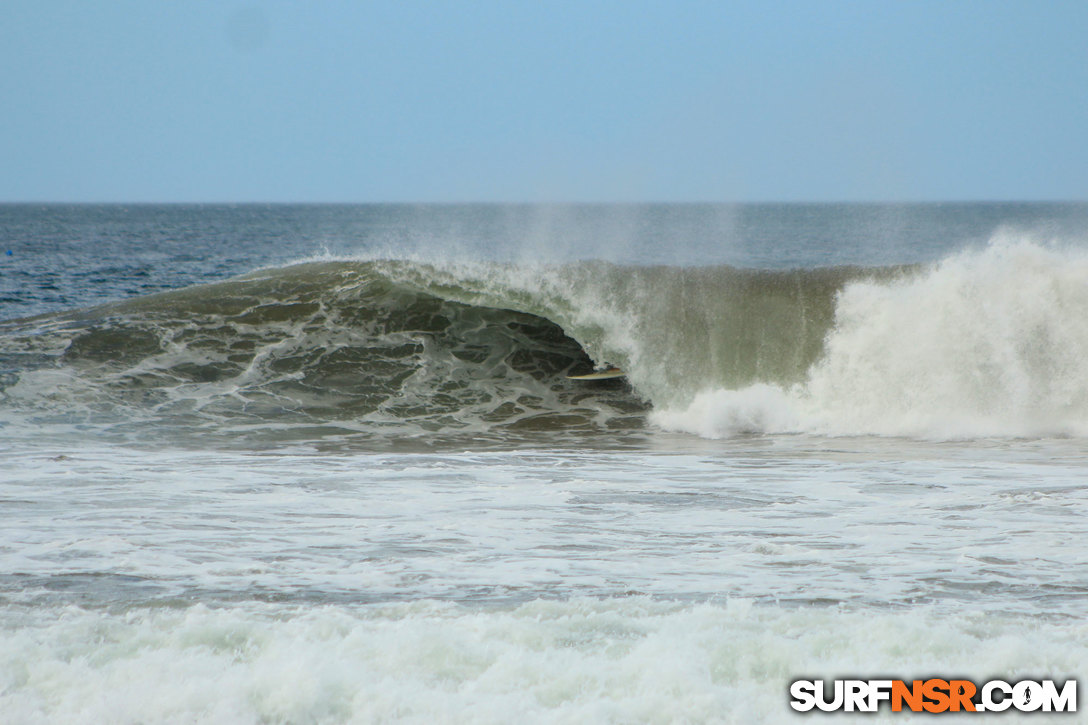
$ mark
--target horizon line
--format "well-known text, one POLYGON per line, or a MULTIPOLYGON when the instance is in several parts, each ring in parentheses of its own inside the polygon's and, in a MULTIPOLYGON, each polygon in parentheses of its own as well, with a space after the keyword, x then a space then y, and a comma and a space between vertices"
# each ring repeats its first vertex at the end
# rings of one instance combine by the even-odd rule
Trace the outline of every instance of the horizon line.
POLYGON ((1088 198, 976 198, 930 199, 838 199, 812 200, 790 199, 712 200, 506 200, 371 200, 367 201, 329 200, 68 200, 60 199, 0 200, 0 205, 7 206, 25 205, 106 206, 377 206, 650 206, 803 205, 922 205, 965 204, 1088 204, 1088 198))

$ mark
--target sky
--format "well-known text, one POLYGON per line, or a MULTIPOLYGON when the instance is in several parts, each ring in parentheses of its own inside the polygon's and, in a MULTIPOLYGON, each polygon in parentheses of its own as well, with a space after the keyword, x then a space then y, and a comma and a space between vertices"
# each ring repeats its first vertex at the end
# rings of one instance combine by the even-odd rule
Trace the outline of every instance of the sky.
POLYGON ((1088 200, 1088 2, 756 0, 752 1, 415 2, 411 0, 297 1, 1 0, 0 22, 0 201, 165 202, 621 202, 1088 200))

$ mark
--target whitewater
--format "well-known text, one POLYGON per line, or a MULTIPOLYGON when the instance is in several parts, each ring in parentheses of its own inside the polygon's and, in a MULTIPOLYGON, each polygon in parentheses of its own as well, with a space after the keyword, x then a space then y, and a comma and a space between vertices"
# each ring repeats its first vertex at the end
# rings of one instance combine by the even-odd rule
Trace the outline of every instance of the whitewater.
MULTIPOLYGON (((1080 677, 1087 665, 1088 512, 1088 206, 1073 204, 951 205, 339 206, 1 206, 0 308, 0 709, 6 722, 779 722, 790 719, 788 684, 797 678, 966 676, 971 680, 1080 677), (568 378, 614 364, 626 377, 592 383, 568 378)), ((885 710, 873 722, 902 719, 885 710)))

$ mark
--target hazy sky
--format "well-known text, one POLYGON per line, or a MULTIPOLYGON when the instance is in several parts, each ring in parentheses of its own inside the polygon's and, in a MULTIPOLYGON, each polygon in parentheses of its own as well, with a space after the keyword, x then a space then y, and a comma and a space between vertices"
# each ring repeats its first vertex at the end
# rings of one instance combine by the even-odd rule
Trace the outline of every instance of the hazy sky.
POLYGON ((1088 1, 744 2, 550 2, 326 1, 0 0, 0 201, 651 201, 1088 199, 1088 1))

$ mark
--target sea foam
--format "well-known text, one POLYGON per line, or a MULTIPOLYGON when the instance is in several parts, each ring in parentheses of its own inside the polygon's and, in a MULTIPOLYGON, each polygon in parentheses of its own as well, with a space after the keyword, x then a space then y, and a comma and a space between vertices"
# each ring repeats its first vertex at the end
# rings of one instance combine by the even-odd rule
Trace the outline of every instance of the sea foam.
POLYGON ((983 249, 962 252, 928 268, 891 280, 858 280, 846 284, 836 298, 834 322, 826 337, 822 356, 811 366, 803 382, 791 385, 768 383, 736 389, 704 388, 684 402, 660 405, 651 418, 660 427, 718 438, 744 432, 795 432, 902 435, 939 438, 1010 436, 1088 435, 1088 252, 1053 248, 1026 240, 1002 237, 983 249))
MULTIPOLYGON (((429 600, 395 605, 302 607, 249 603, 229 607, 143 608, 114 613, 69 607, 21 614, 6 611, 0 631, 0 710, 14 724, 131 722, 218 723, 510 722, 649 722, 778 723, 796 716, 787 705, 789 681, 800 677, 960 675, 1014 679, 1043 673, 1061 680, 1088 668, 1084 625, 1022 617, 940 616, 925 609, 881 612, 753 606, 748 600, 692 604, 636 598, 537 601, 487 612, 429 600)), ((870 717, 872 722, 898 722, 901 714, 884 711, 870 717)))

